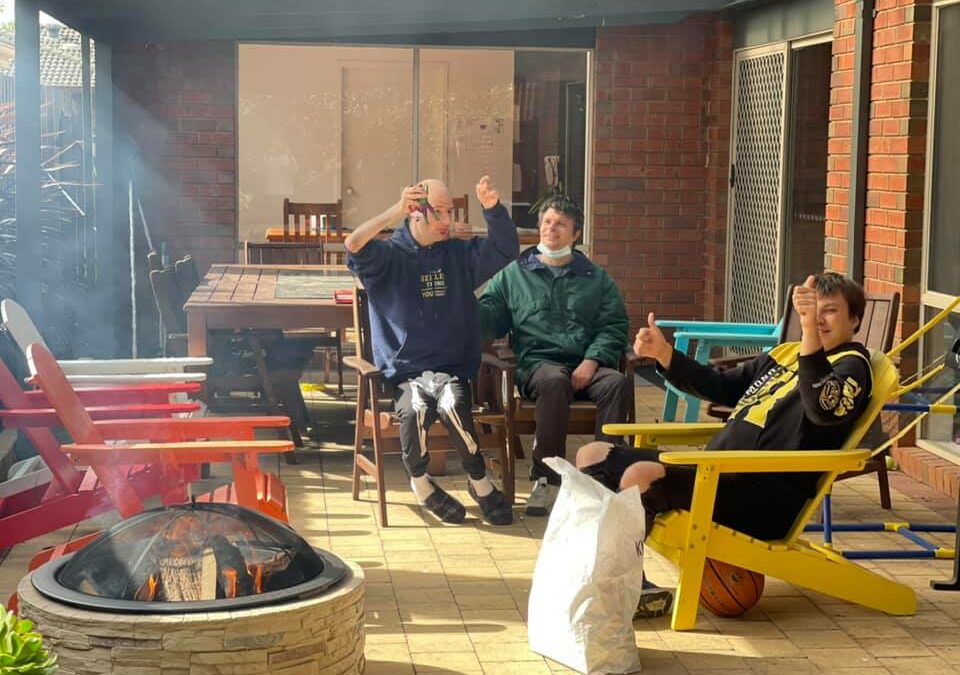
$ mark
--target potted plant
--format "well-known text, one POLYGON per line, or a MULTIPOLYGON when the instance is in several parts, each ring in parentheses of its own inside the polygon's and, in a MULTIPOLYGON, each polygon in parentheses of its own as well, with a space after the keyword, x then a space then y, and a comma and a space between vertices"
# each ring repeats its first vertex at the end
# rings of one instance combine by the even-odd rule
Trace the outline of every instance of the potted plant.
POLYGON ((0 604, 0 675, 46 675, 58 672, 55 655, 50 655, 43 646, 41 634, 32 631, 33 625, 29 620, 21 619, 0 604))

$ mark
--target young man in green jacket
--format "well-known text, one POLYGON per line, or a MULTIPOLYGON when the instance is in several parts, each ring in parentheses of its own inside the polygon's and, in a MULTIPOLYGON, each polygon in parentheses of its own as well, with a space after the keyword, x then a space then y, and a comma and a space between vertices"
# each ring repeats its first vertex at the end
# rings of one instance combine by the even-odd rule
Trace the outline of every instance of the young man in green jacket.
POLYGON ((573 247, 583 228, 583 214, 580 208, 566 197, 547 200, 539 210, 540 244, 527 250, 492 278, 479 300, 481 321, 485 338, 496 339, 512 333, 512 346, 517 358, 516 381, 524 398, 536 401, 536 424, 531 481, 536 481, 525 508, 528 515, 548 515, 561 479, 542 462, 545 457, 565 455, 566 431, 572 399, 590 399, 598 404, 596 438, 612 442, 623 440, 601 434, 602 424, 625 421, 633 385, 617 368, 627 345, 628 321, 622 297, 612 277, 573 247))

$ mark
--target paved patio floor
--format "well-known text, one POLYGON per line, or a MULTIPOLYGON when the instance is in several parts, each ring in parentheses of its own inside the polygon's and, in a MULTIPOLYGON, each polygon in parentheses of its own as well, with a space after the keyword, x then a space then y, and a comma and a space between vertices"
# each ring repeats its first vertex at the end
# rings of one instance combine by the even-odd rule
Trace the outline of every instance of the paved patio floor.
MULTIPOLYGON (((301 452, 299 464, 279 466, 288 491, 291 524, 311 543, 362 564, 366 574, 366 651, 368 675, 401 675, 428 673, 439 675, 533 675, 572 672, 529 651, 525 621, 531 577, 546 519, 525 517, 522 507, 530 484, 518 480, 518 503, 514 525, 500 529, 483 524, 466 491, 466 478, 451 458, 451 475, 441 478, 441 484, 468 504, 468 520, 459 526, 442 525, 423 516, 407 486, 397 457, 389 457, 387 469, 390 528, 377 526, 373 490, 365 491, 360 502, 351 500, 350 401, 338 401, 320 391, 311 402, 323 442, 301 452)), ((679 633, 670 631, 667 618, 639 621, 634 626, 645 672, 661 674, 834 673, 853 675, 892 673, 960 673, 960 593, 933 592, 927 581, 950 576, 951 561, 878 561, 866 563, 916 588, 920 608, 914 617, 896 618, 802 590, 768 577, 761 603, 740 619, 719 619, 701 609, 696 631, 679 633)), ((836 520, 899 520, 953 522, 955 503, 897 472, 893 476, 893 515, 879 509, 875 477, 864 476, 838 484, 835 494, 836 520)), ((72 535, 67 530, 14 548, 0 567, 0 597, 7 598, 34 551, 72 535)), ((895 534, 838 537, 841 546, 874 548, 906 546, 895 534)), ((652 421, 659 413, 660 391, 653 387, 638 388, 638 418, 652 421)), ((668 586, 677 579, 673 567, 651 550, 646 565, 650 579, 668 586)), ((570 438, 568 456, 587 438, 570 438)), ((72 533, 88 532, 97 525, 89 522, 72 533)), ((522 460, 517 474, 525 477, 528 464, 522 460)))

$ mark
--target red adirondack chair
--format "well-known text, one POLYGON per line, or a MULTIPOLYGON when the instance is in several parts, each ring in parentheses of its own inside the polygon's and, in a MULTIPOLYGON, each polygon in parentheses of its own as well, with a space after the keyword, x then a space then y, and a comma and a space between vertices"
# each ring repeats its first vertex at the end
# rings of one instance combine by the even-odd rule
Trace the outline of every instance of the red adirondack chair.
POLYGON ((256 427, 285 427, 290 421, 284 417, 148 419, 152 416, 195 410, 194 403, 160 403, 173 393, 197 391, 196 384, 107 387, 93 390, 74 390, 48 351, 38 344, 30 356, 38 369, 36 380, 42 391, 23 392, 5 366, 0 369, 0 401, 6 409, 0 412, 6 427, 21 427, 49 469, 52 481, 44 485, 31 485, 0 499, 0 547, 11 546, 115 508, 125 517, 143 510, 143 499, 159 495, 164 504, 184 503, 189 497, 186 487, 199 477, 199 464, 206 461, 232 461, 236 482, 202 498, 217 501, 234 501, 285 520, 285 492, 278 478, 261 473, 255 460, 258 452, 284 452, 293 447, 289 441, 252 442, 256 427), (84 446, 61 446, 49 429, 61 425, 84 446), (170 441, 162 444, 107 445, 106 440, 135 439, 170 441), (200 438, 230 438, 231 443, 182 443, 200 438), (149 403, 130 403, 138 397, 149 403), (78 469, 73 463, 89 465, 78 469))
MULTIPOLYGON (((60 426, 59 418, 42 391, 23 391, 4 364, 0 362, 0 416, 7 428, 20 428, 45 464, 50 480, 38 480, 36 476, 0 483, 0 548, 8 547, 112 509, 113 505, 93 471, 75 468, 61 451, 60 446, 50 429, 60 426)), ((185 383, 180 385, 153 385, 141 388, 129 386, 79 390, 77 394, 93 418, 168 416, 175 413, 190 412, 199 408, 196 403, 166 403, 171 394, 197 392, 198 384, 185 383)), ((128 471, 127 476, 132 488, 145 497, 169 491, 167 498, 173 503, 185 498, 184 481, 197 479, 198 470, 185 466, 172 483, 164 466, 147 466, 128 471)))
POLYGON ((286 520, 286 497, 284 488, 278 477, 260 470, 258 454, 290 451, 294 447, 291 441, 254 441, 256 428, 280 428, 290 426, 288 417, 225 417, 105 420, 94 422, 51 353, 42 345, 35 343, 28 348, 28 358, 37 381, 74 441, 60 448, 74 463, 89 465, 95 472, 121 515, 127 517, 144 509, 142 499, 126 480, 122 468, 140 464, 168 467, 193 466, 205 462, 228 462, 232 463, 234 483, 206 497, 213 501, 232 501, 280 519, 286 520), (110 444, 111 441, 126 441, 122 444, 110 444))

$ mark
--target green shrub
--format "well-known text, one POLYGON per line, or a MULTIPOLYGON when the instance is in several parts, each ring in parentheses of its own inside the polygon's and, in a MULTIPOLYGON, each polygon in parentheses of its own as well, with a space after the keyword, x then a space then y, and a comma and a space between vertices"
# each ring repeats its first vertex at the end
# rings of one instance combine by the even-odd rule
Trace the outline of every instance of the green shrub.
POLYGON ((57 672, 56 655, 51 656, 43 647, 41 634, 32 631, 33 625, 29 620, 21 620, 11 611, 0 604, 0 675, 47 675, 57 672))

